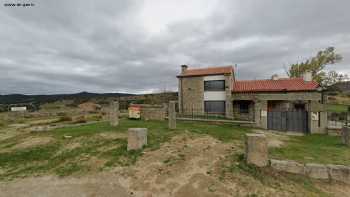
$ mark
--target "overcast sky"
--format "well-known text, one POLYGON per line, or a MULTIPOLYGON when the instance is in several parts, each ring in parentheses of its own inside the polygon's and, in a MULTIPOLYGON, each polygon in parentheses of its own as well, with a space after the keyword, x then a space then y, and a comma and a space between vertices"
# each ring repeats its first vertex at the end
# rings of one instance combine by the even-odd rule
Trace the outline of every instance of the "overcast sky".
POLYGON ((344 58, 342 62, 328 67, 350 75, 350 0, 285 0, 281 1, 273 0, 226 0, 175 0, 171 1, 161 0, 109 0, 34 0, 30 1, 0 0, 2 3, 0 7, 0 94, 18 93, 31 94, 73 93, 82 91, 97 92, 125 92, 134 93, 155 92, 165 90, 177 90, 177 81, 176 76, 179 72, 181 64, 197 67, 231 65, 238 64, 236 75, 238 79, 252 79, 269 78, 273 74, 286 75, 283 67, 295 62, 302 61, 329 46, 334 46, 344 58), (31 7, 12 7, 3 5, 7 3, 24 3, 34 3, 31 7))

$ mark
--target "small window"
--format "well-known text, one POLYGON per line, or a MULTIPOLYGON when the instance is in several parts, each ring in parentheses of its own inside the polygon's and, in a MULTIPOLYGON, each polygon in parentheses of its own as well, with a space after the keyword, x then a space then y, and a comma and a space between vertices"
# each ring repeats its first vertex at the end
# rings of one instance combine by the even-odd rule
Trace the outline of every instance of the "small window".
POLYGON ((225 89, 225 80, 215 80, 211 81, 204 81, 204 91, 224 91, 225 89))
POLYGON ((240 105, 240 113, 249 113, 249 104, 251 103, 247 102, 241 102, 240 105))
POLYGON ((205 112, 212 113, 224 114, 225 112, 225 101, 205 101, 204 104, 204 108, 205 112))

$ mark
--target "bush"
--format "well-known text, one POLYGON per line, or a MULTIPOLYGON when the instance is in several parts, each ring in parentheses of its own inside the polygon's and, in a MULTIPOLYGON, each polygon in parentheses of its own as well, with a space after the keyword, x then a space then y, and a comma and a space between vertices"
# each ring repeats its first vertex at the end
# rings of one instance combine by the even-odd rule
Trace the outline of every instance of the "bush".
POLYGON ((68 116, 63 116, 59 117, 58 123, 59 122, 63 122, 72 121, 72 117, 68 116))

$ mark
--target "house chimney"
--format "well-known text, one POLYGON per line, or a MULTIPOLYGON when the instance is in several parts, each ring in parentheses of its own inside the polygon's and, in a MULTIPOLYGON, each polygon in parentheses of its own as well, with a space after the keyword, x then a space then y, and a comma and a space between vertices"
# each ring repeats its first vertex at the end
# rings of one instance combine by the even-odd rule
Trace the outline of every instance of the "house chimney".
POLYGON ((183 75, 188 68, 188 66, 186 65, 181 65, 181 72, 183 75))
POLYGON ((302 76, 303 76, 303 80, 307 82, 311 82, 312 80, 312 73, 309 71, 305 71, 302 76))
POLYGON ((279 78, 280 77, 276 74, 275 74, 271 76, 271 79, 274 80, 278 80, 279 78))

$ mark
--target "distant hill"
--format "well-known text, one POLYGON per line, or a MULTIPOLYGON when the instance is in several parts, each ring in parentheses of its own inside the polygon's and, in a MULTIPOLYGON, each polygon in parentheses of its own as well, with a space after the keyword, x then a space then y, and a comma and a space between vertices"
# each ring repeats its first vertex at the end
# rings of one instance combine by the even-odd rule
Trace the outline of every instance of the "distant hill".
POLYGON ((9 104, 30 103, 36 103, 40 104, 44 103, 53 102, 60 100, 76 100, 80 99, 84 100, 100 98, 119 97, 129 96, 133 96, 135 94, 115 93, 104 93, 100 94, 98 93, 80 92, 82 93, 72 94, 66 94, 44 95, 30 95, 16 94, 4 95, 0 95, 0 104, 9 104))

